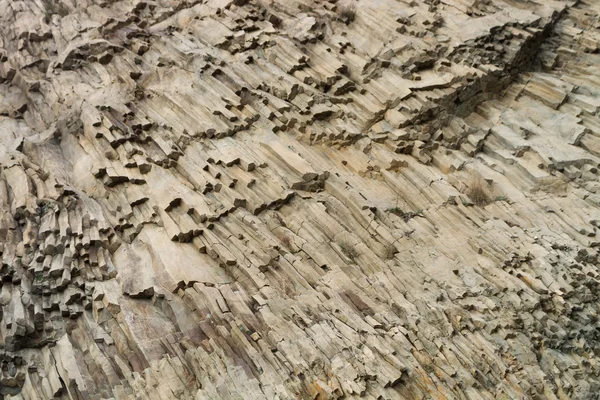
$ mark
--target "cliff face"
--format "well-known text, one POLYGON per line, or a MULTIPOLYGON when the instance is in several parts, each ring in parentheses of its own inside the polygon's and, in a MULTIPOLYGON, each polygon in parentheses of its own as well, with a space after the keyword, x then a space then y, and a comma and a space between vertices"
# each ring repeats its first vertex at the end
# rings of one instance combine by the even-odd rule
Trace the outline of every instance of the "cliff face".
POLYGON ((8 399, 324 399, 353 398, 412 399, 596 399, 600 382, 598 230, 600 226, 600 2, 593 0, 361 0, 355 1, 229 0, 0 0, 0 251, 1 255, 0 392, 8 399))

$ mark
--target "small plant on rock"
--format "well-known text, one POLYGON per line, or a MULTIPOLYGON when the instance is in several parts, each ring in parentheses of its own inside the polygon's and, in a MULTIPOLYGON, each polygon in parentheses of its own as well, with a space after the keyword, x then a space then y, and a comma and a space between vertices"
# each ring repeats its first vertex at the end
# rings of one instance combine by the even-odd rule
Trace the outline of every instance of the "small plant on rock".
POLYGON ((355 246, 347 242, 342 242, 340 243, 339 244, 340 248, 343 254, 351 260, 354 261, 359 255, 358 251, 355 248, 355 246))
POLYGON ((354 4, 346 4, 348 5, 343 5, 338 8, 338 13, 340 21, 341 20, 348 25, 349 24, 356 19, 356 8, 354 4))
POLYGON ((48 201, 42 201, 38 203, 38 208, 37 210, 40 215, 45 215, 51 208, 51 203, 48 201))
POLYGON ((41 272, 36 272, 34 276, 36 282, 42 282, 43 280, 43 273, 41 272))
POLYGON ((389 244, 387 245, 385 245, 384 254, 385 259, 386 259, 390 260, 394 258, 396 253, 398 252, 396 248, 393 245, 389 244))
POLYGON ((392 213, 401 217, 404 215, 404 211, 401 208, 397 207, 392 207, 386 210, 386 212, 391 213, 392 213))
POLYGON ((398 207, 387 208, 386 212, 394 214, 400 217, 405 221, 403 222, 407 222, 411 219, 417 216, 422 216, 422 210, 412 211, 410 211, 406 212, 401 209, 398 207))
POLYGON ((52 0, 43 0, 42 3, 45 9, 44 20, 47 24, 51 21, 53 15, 58 15, 61 17, 66 17, 69 13, 69 9, 66 5, 61 2, 52 0))
POLYGON ((282 242, 286 248, 290 249, 292 248, 292 244, 291 240, 289 236, 283 236, 281 239, 282 242))
POLYGON ((488 193, 485 187, 485 182, 480 178, 474 178, 470 183, 466 193, 469 197, 473 203, 480 207, 485 206, 490 203, 490 198, 488 193))

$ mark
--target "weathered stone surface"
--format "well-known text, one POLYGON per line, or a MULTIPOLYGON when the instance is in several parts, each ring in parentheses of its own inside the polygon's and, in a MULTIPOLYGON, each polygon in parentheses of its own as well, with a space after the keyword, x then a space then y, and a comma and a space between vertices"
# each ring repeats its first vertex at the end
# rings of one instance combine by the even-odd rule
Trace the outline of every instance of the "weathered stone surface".
POLYGON ((600 3, 590 0, 449 0, 209 1, 133 0, 0 0, 0 386, 0 393, 7 399, 334 399, 343 398, 422 399, 593 399, 600 390, 598 324, 599 311, 600 147, 600 3))

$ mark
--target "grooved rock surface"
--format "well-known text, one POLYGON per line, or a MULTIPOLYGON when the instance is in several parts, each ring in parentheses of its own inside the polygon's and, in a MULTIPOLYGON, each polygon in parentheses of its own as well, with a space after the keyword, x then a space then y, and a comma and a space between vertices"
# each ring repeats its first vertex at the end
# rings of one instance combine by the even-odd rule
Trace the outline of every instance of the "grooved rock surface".
POLYGON ((192 0, 0 0, 0 394, 8 399, 597 399, 600 392, 599 291, 600 163, 600 2, 593 0, 192 0))

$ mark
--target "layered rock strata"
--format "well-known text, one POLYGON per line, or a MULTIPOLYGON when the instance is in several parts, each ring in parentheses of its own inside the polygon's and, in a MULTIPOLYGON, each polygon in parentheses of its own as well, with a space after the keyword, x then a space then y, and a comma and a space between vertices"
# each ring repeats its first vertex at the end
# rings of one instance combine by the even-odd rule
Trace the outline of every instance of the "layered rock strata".
POLYGON ((0 393, 7 399, 594 399, 600 388, 599 308, 600 139, 600 3, 593 0, 360 0, 356 1, 222 0, 0 0, 0 277, 0 393))

